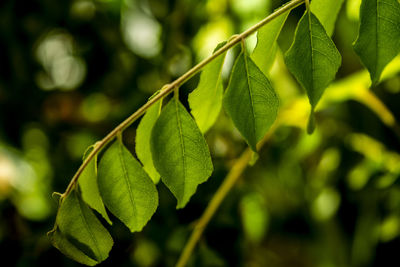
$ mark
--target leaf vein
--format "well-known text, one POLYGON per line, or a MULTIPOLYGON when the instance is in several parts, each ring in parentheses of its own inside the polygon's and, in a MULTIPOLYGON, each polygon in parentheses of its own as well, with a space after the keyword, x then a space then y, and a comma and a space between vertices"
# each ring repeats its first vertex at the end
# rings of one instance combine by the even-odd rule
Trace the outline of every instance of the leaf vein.
MULTIPOLYGON (((128 191, 129 193, 129 197, 134 214, 137 215, 137 212, 134 203, 133 194, 131 186, 129 182, 128 174, 125 163, 123 159, 122 143, 118 144, 118 155, 121 163, 124 180, 127 185, 128 191)), ((133 216, 134 220, 136 220, 136 216, 133 216)))

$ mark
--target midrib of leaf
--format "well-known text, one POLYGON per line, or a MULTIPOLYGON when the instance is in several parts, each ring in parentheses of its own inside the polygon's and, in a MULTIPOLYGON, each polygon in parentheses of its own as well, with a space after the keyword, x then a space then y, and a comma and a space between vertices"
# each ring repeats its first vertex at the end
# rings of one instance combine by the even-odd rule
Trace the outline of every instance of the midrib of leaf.
POLYGON ((254 140, 257 142, 256 126, 254 110, 254 106, 253 97, 250 86, 250 78, 248 66, 246 55, 246 51, 244 45, 243 47, 243 56, 245 64, 246 76, 248 88, 248 90, 251 102, 251 107, 253 126, 254 124, 253 130, 254 136, 254 140))
POLYGON ((185 179, 183 179, 183 189, 182 196, 184 196, 186 181, 187 173, 185 155, 186 154, 184 142, 183 133, 181 122, 180 114, 179 113, 179 109, 178 104, 179 106, 179 101, 177 98, 175 101, 175 105, 177 121, 178 126, 179 130, 179 135, 182 153, 182 160, 184 175, 185 179))
MULTIPOLYGON (((97 243, 93 233, 90 228, 86 218, 83 212, 83 209, 81 201, 80 202, 78 196, 76 196, 78 201, 80 212, 80 216, 82 220, 85 227, 89 233, 94 244, 95 244, 96 252, 97 250, 97 255, 101 256, 100 250, 97 243)), ((102 259, 93 259, 97 262, 102 259)), ((91 257, 87 255, 90 259, 91 257)), ((85 254, 86 256, 86 253, 85 254)))
MULTIPOLYGON (((119 155, 122 167, 123 174, 124 180, 127 185, 127 186, 129 193, 129 198, 131 202, 131 206, 133 210, 135 215, 137 214, 136 207, 135 209, 134 201, 132 197, 133 194, 131 186, 129 182, 128 175, 126 168, 125 161, 124 163, 123 156, 122 145, 120 142, 118 145, 118 155, 119 155)), ((136 216, 134 216, 135 220, 136 221, 137 221, 136 216)))
MULTIPOLYGON (((311 14, 311 10, 306 11, 308 12, 309 28, 310 41, 311 51, 311 64, 312 68, 311 72, 312 78, 312 86, 313 96, 311 97, 314 97, 315 91, 315 86, 314 81, 315 83, 314 76, 315 64, 314 59, 314 55, 313 38, 312 31, 311 14)), ((314 108, 315 103, 313 106, 312 104, 312 109, 314 109, 314 108)), ((313 100, 314 102, 314 99, 313 100)))

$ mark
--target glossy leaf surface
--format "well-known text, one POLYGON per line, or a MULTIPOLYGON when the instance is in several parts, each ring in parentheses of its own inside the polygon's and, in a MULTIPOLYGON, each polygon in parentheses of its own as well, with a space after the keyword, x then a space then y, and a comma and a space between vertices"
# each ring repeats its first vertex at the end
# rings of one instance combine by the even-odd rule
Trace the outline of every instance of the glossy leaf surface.
POLYGON ((224 107, 236 127, 253 150, 256 151, 256 143, 261 140, 268 130, 276 118, 279 105, 279 100, 267 77, 263 73, 249 57, 243 51, 237 58, 233 68, 228 88, 224 97, 224 107))
POLYGON ((129 228, 132 232, 141 231, 150 219, 156 210, 158 203, 158 193, 154 184, 150 177, 145 172, 140 164, 125 147, 120 140, 116 140, 105 152, 100 161, 98 175, 100 193, 107 208, 129 228))
POLYGON ((322 95, 325 89, 335 77, 338 70, 341 64, 341 57, 335 45, 326 32, 324 28, 314 14, 306 12, 299 22, 296 31, 294 41, 285 56, 285 61, 287 66, 290 71, 307 92, 312 108, 314 109, 322 95))
POLYGON ((106 259, 113 244, 112 238, 108 232, 96 217, 93 212, 81 198, 76 190, 72 190, 61 202, 57 216, 55 229, 48 234, 53 245, 66 255, 80 263, 92 266, 106 259))
POLYGON ((360 25, 358 37, 354 45, 354 49, 361 59, 362 62, 368 70, 373 84, 375 84, 379 81, 381 74, 385 67, 400 51, 400 3, 396 0, 363 0, 360 9, 360 25))
POLYGON ((151 147, 154 163, 161 176, 163 182, 175 196, 177 200, 177 208, 183 208, 195 192, 199 184, 204 182, 209 178, 213 171, 213 167, 208 147, 204 138, 193 119, 182 104, 176 98, 172 98, 162 111, 160 116, 153 128, 151 140, 151 147))

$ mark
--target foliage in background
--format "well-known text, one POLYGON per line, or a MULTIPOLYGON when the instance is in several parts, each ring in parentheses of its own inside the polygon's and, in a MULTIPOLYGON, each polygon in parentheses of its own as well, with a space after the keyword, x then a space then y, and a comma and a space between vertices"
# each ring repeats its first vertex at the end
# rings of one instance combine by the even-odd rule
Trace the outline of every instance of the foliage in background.
MULTIPOLYGON (((51 191, 62 191, 79 163, 84 150, 107 133, 118 122, 135 110, 157 89, 182 73, 221 41, 267 15, 267 8, 273 9, 283 3, 276 1, 94 1, 64 1, 56 5, 47 1, 36 1, 29 4, 7 1, 1 4, 2 57, 0 88, 1 114, 1 204, 2 218, 0 226, 1 250, 17 264, 39 265, 47 262, 73 264, 52 249, 43 235, 52 223, 50 218, 56 207, 48 196, 51 191), (202 43, 212 47, 201 53, 202 43)), ((397 184, 399 155, 398 127, 395 120, 399 112, 397 103, 399 94, 398 61, 393 61, 381 83, 368 92, 369 83, 368 74, 363 71, 350 45, 356 38, 358 28, 355 12, 358 1, 346 1, 339 15, 336 30, 333 37, 343 57, 343 62, 338 74, 339 80, 327 90, 316 110, 317 128, 312 136, 304 134, 309 108, 301 90, 285 70, 280 51, 270 74, 271 83, 282 101, 279 120, 283 123, 275 132, 266 149, 262 150, 255 165, 244 174, 244 178, 231 193, 210 225, 192 261, 200 266, 244 264, 283 266, 318 266, 323 265, 380 266, 391 261, 398 246, 400 223, 398 214, 399 192, 397 184)), ((215 169, 208 183, 201 185, 185 210, 175 211, 175 200, 162 184, 158 185, 160 207, 142 233, 132 235, 112 216, 114 224, 111 228, 105 225, 117 242, 105 264, 121 265, 129 262, 139 266, 174 265, 187 237, 189 223, 197 219, 229 169, 231 160, 237 157, 244 148, 243 142, 225 114, 221 113, 216 124, 206 134, 215 169)), ((290 15, 278 40, 283 51, 288 50, 296 23, 303 13, 301 9, 290 15)), ((132 127, 124 131, 124 144, 133 151, 136 130, 132 127)), ((181 88, 180 95, 184 105, 187 94, 198 84, 194 79, 181 88)), ((228 53, 222 76, 225 87, 234 56, 228 53)), ((93 257, 100 260, 104 258, 100 250, 93 257)), ((81 203, 79 196, 71 203, 81 203)))

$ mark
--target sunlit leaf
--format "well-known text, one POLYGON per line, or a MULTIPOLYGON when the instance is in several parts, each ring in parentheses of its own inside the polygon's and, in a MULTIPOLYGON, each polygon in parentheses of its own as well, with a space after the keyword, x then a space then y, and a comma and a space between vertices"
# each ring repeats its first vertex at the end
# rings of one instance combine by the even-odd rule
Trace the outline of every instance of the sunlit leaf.
MULTIPOLYGON (((222 103, 223 88, 221 76, 222 67, 225 59, 226 52, 225 52, 205 67, 201 74, 198 87, 190 94, 188 99, 192 114, 201 132, 204 133, 215 123, 221 109, 222 103)), ((226 43, 225 41, 217 46, 216 50, 226 43)))
POLYGON ((197 126, 194 120, 189 114, 184 107, 177 99, 173 98, 162 111, 160 116, 153 128, 151 140, 151 147, 153 159, 156 168, 160 174, 163 182, 171 191, 177 199, 177 208, 183 208, 195 192, 199 184, 204 182, 209 178, 213 171, 213 167, 208 147, 204 138, 197 126))
POLYGON ((108 223, 112 224, 111 220, 110 220, 106 211, 101 197, 99 191, 97 177, 97 156, 96 154, 83 171, 79 177, 78 182, 80 187, 83 200, 92 208, 99 212, 108 223))
POLYGON ((143 165, 144 169, 153 181, 154 183, 158 183, 160 179, 160 176, 154 166, 151 154, 150 145, 150 134, 153 127, 160 113, 161 107, 161 101, 159 101, 148 110, 142 119, 137 129, 135 144, 135 148, 137 156, 143 165))
POLYGON ((275 59, 276 54, 278 46, 277 39, 286 20, 288 16, 290 11, 287 11, 276 18, 269 23, 258 30, 257 37, 257 44, 251 56, 252 59, 261 70, 267 75, 275 59))
POLYGON ((261 140, 276 118, 279 104, 279 100, 275 92, 267 78, 246 53, 242 51, 236 60, 233 69, 228 87, 224 97, 224 107, 236 127, 253 150, 256 151, 256 143, 261 140))
POLYGON ((344 1, 345 0, 312 0, 310 4, 310 8, 312 13, 316 16, 325 29, 328 35, 331 37, 334 31, 336 19, 344 1))
POLYGON ((335 77, 337 71, 341 64, 341 57, 333 42, 327 34, 325 30, 313 13, 306 12, 299 22, 296 31, 294 41, 285 56, 285 61, 289 70, 306 90, 312 107, 314 109, 322 95, 325 89, 335 77))
POLYGON ((358 37, 354 45, 354 49, 369 72, 371 77, 372 83, 375 84, 379 81, 381 74, 386 65, 400 52, 400 3, 396 0, 363 0, 360 9, 360 25, 358 37))
POLYGON ((112 239, 108 232, 96 217, 92 211, 81 198, 76 190, 72 190, 65 198, 61 200, 59 210, 57 216, 55 229, 48 234, 53 245, 66 255, 83 264, 90 265, 92 266, 106 259, 112 247, 113 243, 112 239))
POLYGON ((142 229, 150 219, 156 210, 158 203, 158 193, 153 182, 143 169, 140 164, 125 147, 120 139, 117 140, 104 153, 100 161, 98 173, 98 178, 100 193, 107 208, 129 228, 133 232, 142 230, 142 229))

